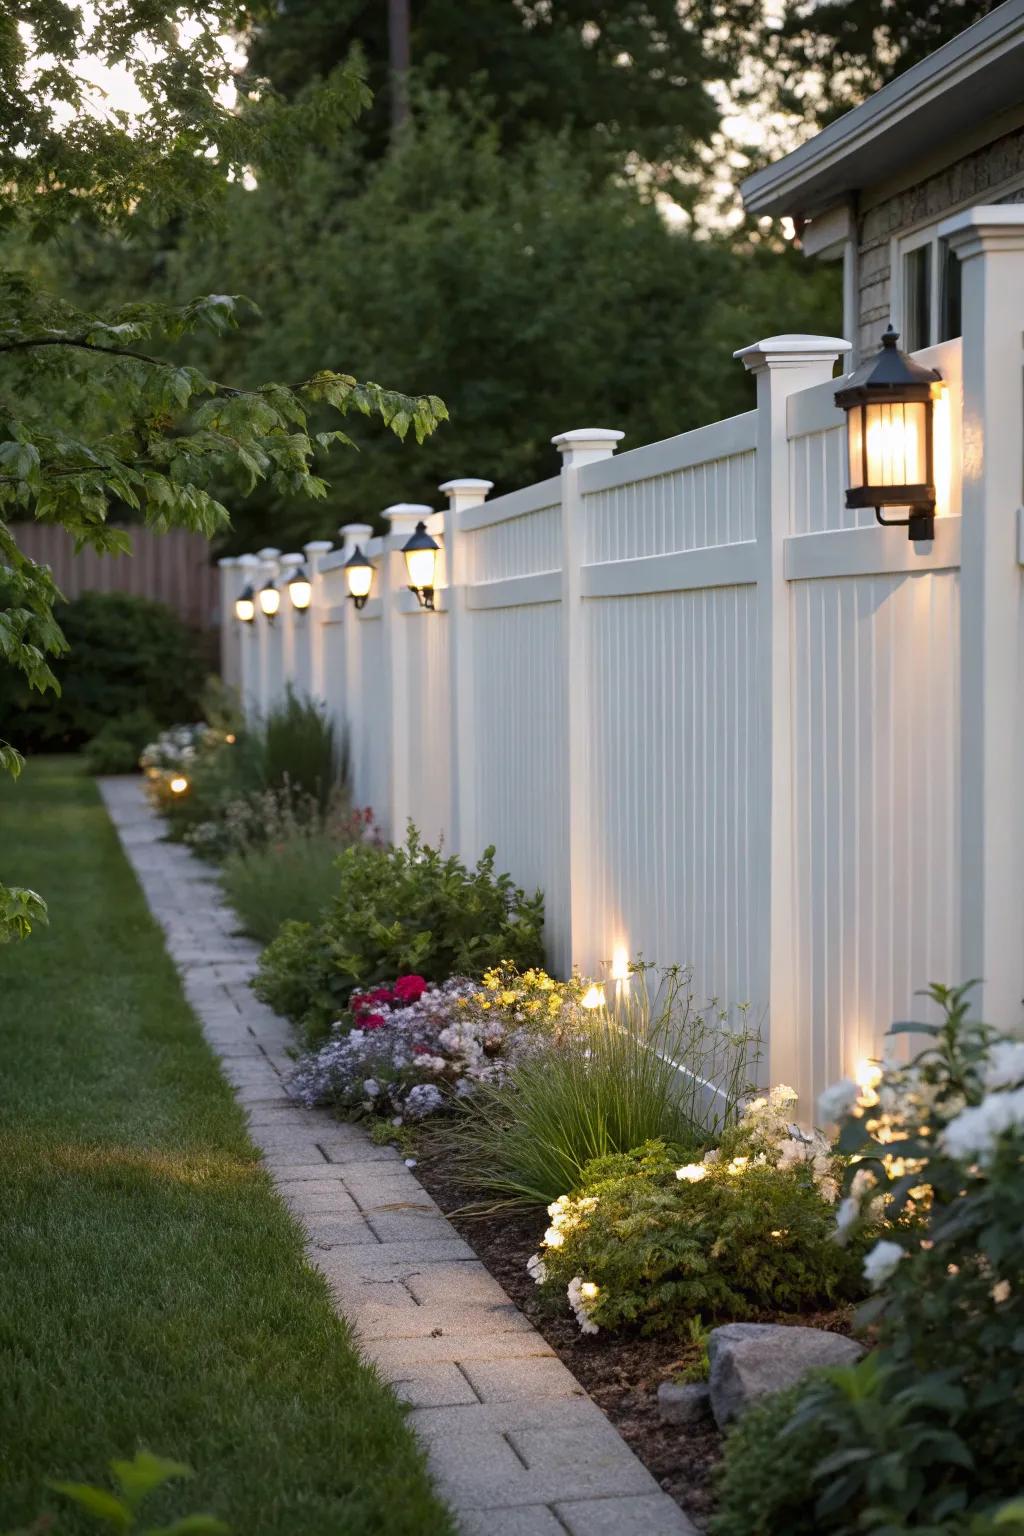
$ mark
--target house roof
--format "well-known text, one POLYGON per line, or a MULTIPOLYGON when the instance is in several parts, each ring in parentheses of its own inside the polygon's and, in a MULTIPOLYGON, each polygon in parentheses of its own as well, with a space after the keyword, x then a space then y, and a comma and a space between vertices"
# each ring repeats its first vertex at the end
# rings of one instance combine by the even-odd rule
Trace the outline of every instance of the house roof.
POLYGON ((883 183, 965 132, 976 130, 981 119, 988 119, 1024 102, 1024 0, 1004 0, 1003 4, 824 129, 793 152, 745 179, 741 189, 746 209, 756 215, 808 217, 864 187, 883 183))

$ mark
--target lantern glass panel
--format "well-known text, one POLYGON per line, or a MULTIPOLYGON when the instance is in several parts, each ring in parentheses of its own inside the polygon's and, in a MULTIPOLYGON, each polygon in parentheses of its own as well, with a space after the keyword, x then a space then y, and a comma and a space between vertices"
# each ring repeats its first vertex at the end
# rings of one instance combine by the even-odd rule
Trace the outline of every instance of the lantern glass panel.
POLYGON ((417 590, 432 588, 434 583, 436 549, 422 549, 404 552, 410 585, 417 590))
POLYGON ((289 595, 294 608, 301 611, 308 609, 311 601, 311 583, 305 577, 293 579, 289 582, 289 595))
POLYGON ((857 405, 847 411, 847 421, 849 457, 849 486, 855 490, 863 486, 863 434, 864 406, 857 405))
POLYGON ((867 440, 867 483, 871 486, 921 485, 927 483, 926 449, 927 445, 926 401, 904 403, 868 403, 865 409, 867 440))
POLYGON ((259 593, 259 599, 260 607, 264 615, 268 617, 274 617, 278 612, 280 604, 280 592, 273 586, 262 587, 259 593))
POLYGON ((241 596, 236 599, 235 606, 236 617, 240 622, 249 623, 255 618, 255 605, 252 597, 241 596))
POLYGON ((373 576, 373 565, 362 565, 350 566, 346 568, 346 578, 349 595, 353 597, 363 598, 369 595, 371 588, 373 576))

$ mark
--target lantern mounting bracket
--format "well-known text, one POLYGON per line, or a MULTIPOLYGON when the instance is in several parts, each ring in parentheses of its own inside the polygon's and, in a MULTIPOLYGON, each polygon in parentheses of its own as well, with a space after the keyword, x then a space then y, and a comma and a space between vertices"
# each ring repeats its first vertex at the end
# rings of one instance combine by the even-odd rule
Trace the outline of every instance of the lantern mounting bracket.
POLYGON ((908 530, 908 538, 912 541, 932 541, 935 535, 935 505, 933 501, 929 507, 915 508, 907 518, 886 518, 882 516, 881 508, 877 506, 874 509, 877 523, 884 527, 897 527, 906 526, 908 530))

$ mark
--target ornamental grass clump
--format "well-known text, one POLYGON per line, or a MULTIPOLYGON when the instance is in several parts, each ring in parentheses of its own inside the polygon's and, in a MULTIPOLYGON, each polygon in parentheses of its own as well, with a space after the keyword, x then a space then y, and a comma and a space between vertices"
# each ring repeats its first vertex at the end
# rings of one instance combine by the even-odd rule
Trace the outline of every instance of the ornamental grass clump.
POLYGON ((1024 1507, 1011 1503, 1024 1485, 1024 1096, 1024 1044, 968 1019, 967 988, 931 987, 928 994, 942 1011, 942 1023, 895 1025, 894 1033, 925 1035, 929 1041, 908 1066, 884 1067, 870 1089, 845 1081, 824 1095, 823 1110, 840 1123, 838 1146, 850 1159, 837 1233, 846 1246, 867 1241, 863 1275, 875 1294, 859 1311, 859 1322, 876 1330, 877 1348, 855 1367, 824 1373, 758 1423, 764 1454, 780 1474, 759 1496, 753 1516, 743 1466, 750 1449, 743 1430, 727 1444, 716 1536, 792 1536, 792 1532, 921 1531, 947 1536, 1024 1529, 1024 1507), (807 1443, 818 1449, 809 1462, 807 1443))
POLYGON ((500 1082, 483 1086, 446 1134, 452 1168, 468 1189, 497 1203, 542 1206, 579 1185, 584 1168, 593 1161, 658 1139, 675 1149, 678 1162, 707 1144, 733 1120, 758 1052, 757 1036, 747 1028, 744 1015, 735 1028, 715 1002, 699 1007, 690 989, 690 972, 676 966, 659 973, 655 990, 647 984, 652 967, 634 966, 630 998, 618 1009, 582 1007, 575 1028, 520 1060, 500 1082))
POLYGON ((845 1247, 836 1242, 833 1204, 838 1188, 838 1159, 816 1133, 802 1133, 784 1121, 796 1094, 783 1085, 753 1102, 718 1147, 685 1164, 660 1140, 630 1152, 597 1160, 584 1168, 577 1187, 548 1206, 550 1224, 528 1269, 552 1300, 567 1298, 583 1332, 634 1326, 646 1333, 686 1327, 694 1317, 743 1319, 765 1310, 797 1311, 847 1300, 863 1291, 860 1263, 866 1236, 845 1247))
POLYGON ((494 849, 489 847, 473 869, 423 843, 411 825, 405 846, 379 848, 361 842, 345 849, 337 861, 335 893, 317 924, 287 922, 262 957, 256 984, 257 994, 272 1007, 300 1023, 310 1044, 325 1038, 346 1009, 352 992, 385 984, 403 974, 418 974, 434 984, 456 977, 478 978, 491 968, 506 961, 521 970, 543 963, 543 896, 527 897, 506 874, 494 873, 494 849))

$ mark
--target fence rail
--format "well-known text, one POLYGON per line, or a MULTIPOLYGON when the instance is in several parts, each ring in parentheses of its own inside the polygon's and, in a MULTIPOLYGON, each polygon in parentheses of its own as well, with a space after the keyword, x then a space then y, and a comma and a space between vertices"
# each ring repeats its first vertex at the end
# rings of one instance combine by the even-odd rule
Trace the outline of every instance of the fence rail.
MULTIPOLYGON (((591 971, 626 955, 693 964, 697 988, 767 1019, 771 1075, 797 1087, 807 1119, 822 1085, 879 1051, 887 1023, 920 1007, 913 993, 934 979, 984 978, 980 1006, 998 1023, 1021 1027, 1024 986, 1024 805, 1017 782, 1024 757, 1024 600, 1022 588, 1024 209, 1011 241, 1003 209, 991 242, 964 223, 965 337, 921 354, 945 379, 936 421, 938 518, 934 541, 918 544, 845 507, 845 425, 834 403, 833 365, 847 345, 829 338, 774 336, 738 355, 758 384, 755 411, 649 446, 617 454, 616 432, 580 430, 558 436, 561 475, 488 502, 486 480, 446 482, 447 509, 427 520, 442 545, 435 612, 424 612, 408 591, 400 547, 425 508, 389 508, 390 534, 366 543, 366 528, 347 528, 340 552, 308 548, 315 596, 306 616, 283 610, 276 625, 228 626, 225 654, 253 711, 265 710, 287 681, 326 699, 351 739, 356 793, 396 837, 411 816, 425 834, 474 859, 488 843, 520 883, 545 890, 552 964, 591 971), (373 596, 360 612, 345 599, 343 562, 358 541, 376 566, 373 596)), ((225 608, 242 582, 278 569, 273 551, 260 562, 224 564, 225 608)))

